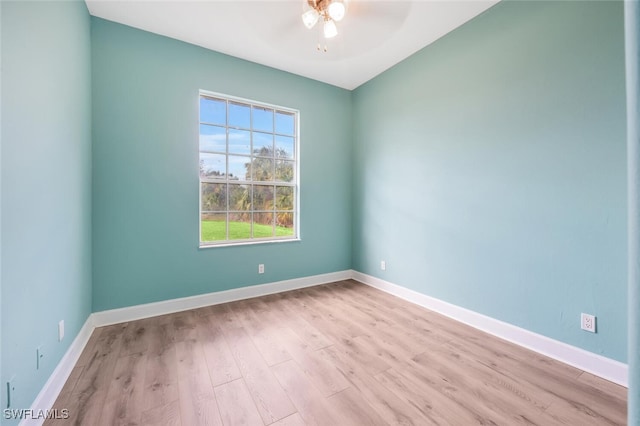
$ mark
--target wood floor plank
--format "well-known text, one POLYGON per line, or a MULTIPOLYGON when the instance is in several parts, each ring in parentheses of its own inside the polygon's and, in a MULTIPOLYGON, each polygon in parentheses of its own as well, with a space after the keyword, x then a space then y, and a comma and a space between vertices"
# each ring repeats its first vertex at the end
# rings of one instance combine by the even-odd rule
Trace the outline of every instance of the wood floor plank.
POLYGON ((612 396, 618 399, 623 403, 627 400, 627 389, 621 386, 594 375, 587 372, 583 372, 578 379, 579 382, 589 385, 595 388, 606 392, 612 396))
POLYGON ((95 328, 88 341, 78 360, 75 365, 75 367, 81 367, 86 365, 89 361, 93 355, 95 351, 95 347, 98 341, 100 340, 102 331, 107 327, 98 327, 95 328))
POLYGON ((176 343, 176 351, 178 370, 178 382, 181 417, 183 424, 194 425, 211 425, 220 426, 222 423, 208 371, 201 344, 196 339, 188 339, 176 343))
POLYGON ((366 401, 361 394, 356 388, 350 387, 329 397, 328 402, 334 411, 334 415, 338 418, 341 425, 359 425, 382 426, 387 424, 366 401))
POLYGON ((489 421, 484 417, 470 411, 464 406, 462 406, 449 399, 448 395, 441 393, 435 389, 429 388, 427 384, 403 375, 392 369, 380 373, 374 377, 391 392, 419 410, 428 424, 445 424, 460 425, 483 424, 500 424, 498 423, 489 421))
POLYGON ((86 424, 100 424, 100 419, 108 388, 111 382, 117 361, 122 341, 122 334, 127 324, 119 324, 102 328, 99 333, 94 345, 89 350, 82 373, 79 377, 73 392, 69 398, 69 407, 62 407, 69 409, 70 418, 65 423, 79 425, 86 424))
POLYGON ((146 337, 148 341, 147 348, 147 353, 150 359, 156 356, 162 356, 164 352, 170 349, 175 349, 176 340, 174 334, 174 328, 172 324, 172 315, 164 315, 155 317, 149 319, 147 326, 147 330, 146 337))
POLYGON ((126 324, 105 327, 101 330, 99 338, 88 354, 88 359, 84 365, 84 373, 80 376, 76 385, 76 390, 81 392, 92 389, 96 387, 102 387, 106 390, 117 359, 122 341, 122 333, 126 328, 126 324))
POLYGON ((329 426, 340 425, 340 418, 336 417, 333 409, 324 397, 314 386, 309 380, 305 374, 298 366, 295 361, 291 360, 271 367, 275 375, 307 425, 329 426))
POLYGON ((108 388, 100 420, 100 424, 121 425, 135 425, 139 424, 141 416, 145 375, 146 355, 139 353, 134 354, 118 358, 116 364, 113 378, 108 388))
POLYGON ((242 377, 239 369, 237 366, 220 326, 212 321, 211 317, 206 317, 199 321, 197 326, 199 339, 202 343, 204 354, 212 384, 214 387, 237 379, 242 377))
MULTIPOLYGON (((429 312, 425 310, 418 315, 414 312, 407 309, 401 309, 398 304, 391 303, 383 298, 375 298, 367 294, 363 289, 364 285, 348 281, 344 281, 339 283, 345 292, 352 297, 353 303, 358 305, 362 309, 368 309, 382 313, 390 318, 398 325, 405 328, 408 332, 420 335, 424 339, 432 343, 443 343, 451 340, 451 334, 447 332, 447 328, 430 321, 430 317, 429 312)), ((387 299, 392 298, 388 294, 387 299)))
POLYGON ((196 339, 197 337, 196 323, 197 319, 196 315, 191 311, 184 311, 173 314, 170 318, 171 320, 170 324, 173 337, 175 341, 180 342, 191 339, 196 339))
POLYGON ((237 317, 231 308, 231 304, 220 304, 211 306, 209 310, 210 312, 211 320, 218 324, 225 329, 240 328, 244 326, 243 324, 237 317))
POLYGON ((72 370, 54 404, 54 406, 65 407, 69 406, 69 401, 68 401, 74 390, 79 378, 84 370, 84 366, 80 366, 76 365, 72 370))
POLYGON ((233 328, 223 330, 234 357, 264 423, 269 424, 293 414, 297 411, 278 382, 246 332, 243 328, 233 328))
POLYGON ((312 316, 318 316, 329 323, 324 328, 330 330, 334 328, 350 338, 352 338, 366 334, 366 325, 358 324, 350 319, 347 313, 329 305, 324 304, 320 298, 316 298, 316 293, 308 289, 304 289, 296 291, 288 292, 281 296, 288 301, 296 304, 300 307, 308 311, 312 311, 312 316))
MULTIPOLYGON (((538 387, 531 385, 528 381, 519 379, 517 375, 503 374, 479 362, 468 354, 462 353, 445 345, 441 347, 434 346, 430 350, 411 359, 408 364, 415 370, 424 371, 434 371, 441 367, 453 370, 456 378, 459 372, 464 372, 466 377, 473 379, 476 386, 482 386, 484 392, 488 395, 498 393, 502 395, 502 400, 517 406, 524 406, 541 410, 546 409, 554 399, 553 395, 543 392, 538 387)), ((448 381, 452 379, 449 374, 444 374, 448 381)), ((516 414, 515 409, 511 412, 516 414)))
POLYGON ((249 335, 254 344, 268 365, 274 365, 291 359, 291 356, 284 347, 280 338, 281 332, 281 328, 279 324, 271 318, 271 315, 261 318, 252 310, 248 301, 242 301, 231 304, 230 307, 249 335))
POLYGON ((406 378, 425 386, 428 391, 434 390, 440 394, 447 396, 450 401, 464 408, 472 413, 478 418, 498 424, 502 421, 506 421, 510 424, 545 424, 539 422, 544 416, 545 405, 537 405, 528 400, 528 395, 524 394, 519 398, 514 394, 483 380, 474 374, 466 374, 467 369, 462 370, 461 365, 451 361, 442 356, 430 356, 424 355, 419 361, 397 370, 406 378), (497 399, 490 396, 495 391, 503 392, 504 398, 497 399))
POLYGON ((165 350, 159 355, 154 352, 147 355, 147 362, 145 375, 144 392, 144 397, 142 403, 142 410, 147 411, 157 407, 164 406, 178 400, 178 386, 177 363, 175 348, 172 347, 165 350))
POLYGON ((299 414, 300 413, 296 413, 276 422, 272 423, 271 426, 305 426, 305 424, 302 418, 299 414))
POLYGON ((149 325, 153 323, 153 319, 142 319, 144 320, 135 321, 128 323, 122 337, 122 342, 120 350, 120 356, 129 356, 135 354, 141 354, 146 352, 149 346, 148 331, 149 325))
POLYGON ((350 384, 346 378, 330 363, 308 347, 293 331, 287 328, 281 328, 281 338, 287 350, 300 368, 308 377, 325 398, 348 388, 350 384))
POLYGON ((182 425, 180 413, 180 408, 179 401, 176 400, 160 406, 144 411, 141 416, 141 425, 146 426, 180 426, 182 425))
POLYGON ((221 415, 224 426, 253 426, 262 424, 262 419, 245 384, 245 380, 241 378, 218 386, 217 385, 214 389, 221 415))
POLYGON ((191 375, 179 380, 179 392, 180 396, 179 400, 182 423, 186 425, 221 426, 222 424, 218 407, 216 402, 215 397, 208 397, 203 394, 194 393, 193 389, 202 389, 200 379, 196 376, 191 375))
POLYGON ((332 361, 351 383, 353 387, 359 391, 362 396, 377 414, 389 424, 396 425, 417 426, 423 424, 424 420, 421 412, 412 405, 402 400, 386 388, 369 373, 366 369, 366 365, 360 362, 338 346, 331 347, 322 349, 319 353, 332 361))
POLYGON ((562 399, 553 402, 545 412, 553 422, 553 424, 566 425, 605 426, 617 426, 626 424, 626 419, 621 419, 617 421, 611 419, 603 416, 586 405, 581 403, 570 402, 562 399))
POLYGON ((53 425, 57 426, 62 425, 68 426, 69 425, 79 426, 88 425, 101 425, 100 420, 104 400, 106 399, 107 390, 97 389, 91 393, 85 392, 74 393, 70 397, 66 405, 59 407, 59 409, 67 409, 69 414, 68 419, 47 420, 44 424, 48 426, 53 425))
MULTIPOLYGON (((281 299, 283 304, 288 307, 291 312, 300 317, 313 324, 332 340, 351 339, 354 337, 354 331, 325 314, 314 309, 297 298, 292 297, 287 291, 287 293, 272 295, 266 297, 273 297, 281 299)), ((362 331, 357 331, 355 335, 361 335, 362 331)))
POLYGON ((317 328, 304 318, 293 311, 288 304, 284 303, 281 299, 277 298, 266 301, 263 299, 258 299, 249 306, 263 319, 278 322, 281 326, 285 326, 294 331, 303 342, 312 350, 317 350, 329 346, 335 342, 332 339, 325 335, 317 328))

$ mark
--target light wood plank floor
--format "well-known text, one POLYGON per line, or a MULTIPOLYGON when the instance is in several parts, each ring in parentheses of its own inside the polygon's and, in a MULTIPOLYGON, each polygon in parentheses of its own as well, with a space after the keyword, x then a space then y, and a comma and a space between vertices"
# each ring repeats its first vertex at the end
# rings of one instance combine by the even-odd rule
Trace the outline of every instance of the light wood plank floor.
POLYGON ((46 425, 186 425, 457 425, 618 425, 626 423, 626 389, 571 367, 506 342, 351 280, 332 284, 120 324, 96 329, 53 408, 70 410, 70 420, 47 421, 46 425))

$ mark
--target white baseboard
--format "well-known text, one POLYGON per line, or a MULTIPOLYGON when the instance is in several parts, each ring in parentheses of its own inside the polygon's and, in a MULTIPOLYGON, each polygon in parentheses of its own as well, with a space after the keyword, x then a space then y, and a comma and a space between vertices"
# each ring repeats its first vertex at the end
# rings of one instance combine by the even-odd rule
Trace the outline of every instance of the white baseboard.
POLYGON ((628 388, 628 365, 547 337, 475 312, 443 301, 360 272, 352 271, 352 279, 431 310, 513 343, 575 367, 628 388))
POLYGON ((92 314, 94 326, 98 327, 183 311, 223 303, 251 298, 333 282, 351 278, 352 274, 351 270, 342 271, 282 281, 233 289, 217 292, 158 302, 110 310, 98 312, 92 314))
MULTIPOLYGON (((90 315, 56 367, 45 384, 32 404, 31 408, 34 412, 45 411, 51 409, 78 360, 90 337, 94 329, 92 321, 92 316, 90 315)), ((20 426, 38 426, 42 425, 45 419, 25 419, 20 422, 20 426)))

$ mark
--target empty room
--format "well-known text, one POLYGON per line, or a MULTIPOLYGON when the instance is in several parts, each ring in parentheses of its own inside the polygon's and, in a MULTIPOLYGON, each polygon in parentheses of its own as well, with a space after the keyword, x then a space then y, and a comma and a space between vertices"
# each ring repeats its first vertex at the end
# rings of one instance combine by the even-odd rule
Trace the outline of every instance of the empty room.
POLYGON ((129 0, 1 0, 0 5, 0 279, 0 423, 4 425, 517 425, 640 425, 640 154, 638 92, 640 6, 637 1, 471 1, 279 0, 247 1, 129 0))

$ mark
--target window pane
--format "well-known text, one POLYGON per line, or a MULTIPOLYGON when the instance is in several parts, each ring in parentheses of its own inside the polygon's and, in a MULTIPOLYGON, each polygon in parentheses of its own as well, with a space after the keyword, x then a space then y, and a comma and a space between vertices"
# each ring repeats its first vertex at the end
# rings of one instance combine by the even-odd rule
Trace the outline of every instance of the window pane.
POLYGON ((276 210, 293 210, 294 200, 294 194, 293 187, 289 187, 278 186, 276 189, 276 210))
POLYGON ((237 155, 229 155, 229 180, 251 180, 251 157, 241 157, 237 155))
POLYGON ((227 207, 227 184, 207 183, 201 183, 201 210, 203 213, 208 212, 225 211, 227 207))
POLYGON ((293 182, 294 178, 295 169, 294 167, 295 163, 293 161, 277 160, 275 170, 275 180, 282 182, 293 182))
POLYGON ((294 146, 295 146, 293 137, 279 136, 275 136, 276 146, 276 158, 283 158, 294 159, 294 146))
POLYGON ((229 129, 229 153, 234 154, 242 154, 249 155, 251 152, 251 142, 250 137, 251 133, 245 130, 241 130, 229 129))
POLYGON ((252 195, 251 186, 245 185, 229 184, 229 209, 232 210, 247 211, 251 210, 252 202, 252 195))
POLYGON ((254 181, 273 181, 274 177, 274 160, 270 158, 255 157, 252 162, 253 176, 254 181))
POLYGON ((220 154, 200 153, 200 177, 206 179, 225 179, 226 175, 226 157, 224 154, 220 154))
POLYGON ((226 153, 226 129, 222 127, 206 125, 200 124, 200 151, 217 152, 226 153))
POLYGON ((222 100, 204 97, 200 97, 200 121, 203 122, 215 124, 226 125, 226 102, 222 100))
POLYGON ((293 213, 289 212, 276 212, 276 236, 293 236, 294 233, 293 229, 294 225, 294 217, 293 213))
POLYGON ((269 156, 273 156, 273 135, 257 132, 253 132, 253 139, 254 155, 269 156))
POLYGON ((248 129, 250 128, 250 109, 249 105, 229 102, 229 126, 236 127, 240 127, 248 129))
POLYGON ((259 130, 269 132, 273 132, 273 110, 265 108, 253 106, 253 117, 252 128, 255 130, 259 130))
POLYGON ((201 241, 206 242, 226 240, 226 213, 202 213, 201 218, 201 241))
POLYGON ((250 180, 251 175, 250 172, 250 159, 249 157, 229 155, 229 180, 250 180))
POLYGON ((273 186, 269 185, 254 185, 253 192, 253 196, 254 210, 257 211, 274 210, 274 190, 273 186))
POLYGON ((254 227, 253 231, 254 238, 261 238, 270 237, 274 236, 273 217, 273 213, 254 213, 254 227))
POLYGON ((245 213, 229 213, 229 239, 233 240, 242 239, 247 239, 251 238, 251 215, 250 211, 245 213))
POLYGON ((288 135, 295 135, 295 129, 294 125, 295 121, 294 118, 294 114, 277 111, 275 117, 276 129, 276 133, 288 135))

